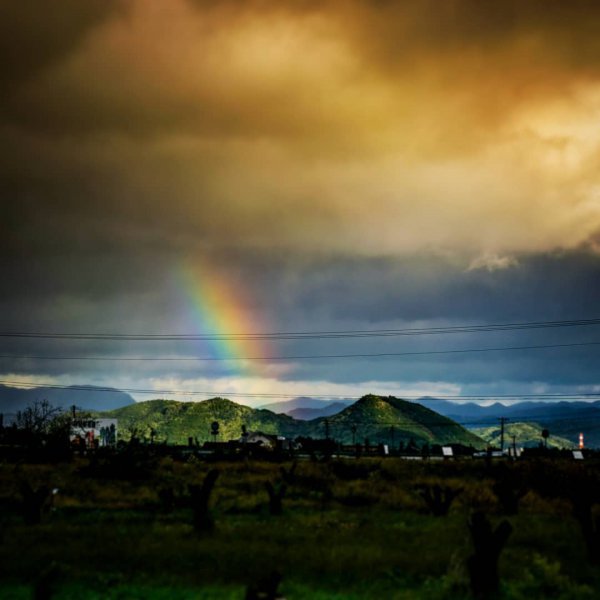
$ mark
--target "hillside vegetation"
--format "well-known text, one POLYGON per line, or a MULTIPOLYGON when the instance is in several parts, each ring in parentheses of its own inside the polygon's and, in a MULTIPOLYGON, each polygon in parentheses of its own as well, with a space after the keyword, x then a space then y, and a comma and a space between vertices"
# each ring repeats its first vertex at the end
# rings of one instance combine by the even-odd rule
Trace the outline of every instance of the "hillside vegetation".
POLYGON ((103 413, 103 416, 119 419, 119 434, 122 439, 126 439, 134 433, 140 438, 149 438, 153 431, 157 441, 175 444, 186 444, 189 437, 197 438, 201 442, 213 439, 211 432, 211 424, 216 420, 219 424, 218 442, 240 438, 243 424, 250 431, 258 430, 267 433, 289 436, 296 435, 297 421, 285 415, 278 415, 266 410, 258 410, 238 404, 223 398, 215 398, 198 402, 181 402, 170 400, 153 400, 144 402, 103 413))
POLYGON ((482 446, 482 440, 451 420, 436 413, 418 404, 391 397, 367 395, 332 417, 304 421, 263 409, 253 409, 222 398, 215 398, 199 402, 181 402, 170 400, 152 400, 101 413, 105 416, 118 419, 120 439, 128 439, 133 434, 145 439, 154 435, 156 441, 180 444, 186 444, 189 437, 196 438, 201 442, 211 439, 211 423, 217 421, 220 426, 218 441, 240 438, 243 424, 250 431, 260 431, 292 438, 300 436, 324 438, 329 427, 329 436, 343 443, 363 442, 366 437, 372 443, 407 443, 412 440, 418 443, 461 443, 467 445, 482 446))
POLYGON ((311 436, 324 436, 325 421, 329 422, 330 436, 345 443, 351 443, 354 439, 361 444, 367 437, 370 442, 393 443, 413 441, 420 444, 427 443, 458 443, 469 445, 482 446, 482 440, 478 437, 453 421, 419 404, 388 396, 367 395, 339 413, 326 419, 317 419, 306 424, 311 436))
MULTIPOLYGON (((508 447, 512 442, 512 436, 515 436, 515 442, 518 447, 535 447, 544 442, 542 435, 543 427, 536 423, 512 423, 505 426, 505 447, 508 447)), ((471 431, 493 446, 500 447, 500 442, 501 432, 499 426, 492 426, 472 429, 471 431)), ((575 446, 574 442, 562 437, 550 435, 547 440, 548 447, 557 448, 572 448, 575 446)))

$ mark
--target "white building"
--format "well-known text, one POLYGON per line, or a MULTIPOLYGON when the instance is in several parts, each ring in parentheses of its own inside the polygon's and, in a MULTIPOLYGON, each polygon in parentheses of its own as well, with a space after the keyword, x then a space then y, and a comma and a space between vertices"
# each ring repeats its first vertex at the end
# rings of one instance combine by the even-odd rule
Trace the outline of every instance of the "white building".
POLYGON ((70 440, 73 445, 79 445, 84 448, 104 447, 115 446, 117 441, 117 435, 118 419, 100 419, 84 418, 82 419, 74 419, 71 424, 70 440))

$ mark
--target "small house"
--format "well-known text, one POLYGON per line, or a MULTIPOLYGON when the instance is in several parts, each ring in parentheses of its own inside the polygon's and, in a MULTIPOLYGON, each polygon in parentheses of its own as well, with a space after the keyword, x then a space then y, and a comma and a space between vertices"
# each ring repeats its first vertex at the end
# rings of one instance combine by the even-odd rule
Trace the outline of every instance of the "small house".
POLYGON ((272 449, 276 448, 278 439, 278 435, 267 434, 258 431, 256 432, 248 432, 247 435, 241 437, 239 441, 245 444, 251 444, 258 445, 266 449, 272 449))

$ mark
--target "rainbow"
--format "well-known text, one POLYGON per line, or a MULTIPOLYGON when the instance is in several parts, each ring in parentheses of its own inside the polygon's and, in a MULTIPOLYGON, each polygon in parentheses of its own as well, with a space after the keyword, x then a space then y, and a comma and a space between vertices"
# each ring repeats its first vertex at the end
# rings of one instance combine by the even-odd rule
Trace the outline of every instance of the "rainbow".
MULTIPOLYGON (((252 310, 253 303, 247 292, 224 272, 210 266, 206 262, 195 260, 193 264, 184 264, 180 270, 180 283, 185 295, 185 301, 192 323, 193 330, 186 333, 192 333, 222 336, 229 334, 247 334, 263 332, 267 330, 256 309, 252 310)), ((239 374, 254 375, 261 373, 262 361, 244 361, 239 359, 245 357, 255 357, 269 355, 268 341, 243 338, 222 338, 201 341, 198 355, 223 360, 212 364, 218 364, 220 371, 235 372, 239 374)))

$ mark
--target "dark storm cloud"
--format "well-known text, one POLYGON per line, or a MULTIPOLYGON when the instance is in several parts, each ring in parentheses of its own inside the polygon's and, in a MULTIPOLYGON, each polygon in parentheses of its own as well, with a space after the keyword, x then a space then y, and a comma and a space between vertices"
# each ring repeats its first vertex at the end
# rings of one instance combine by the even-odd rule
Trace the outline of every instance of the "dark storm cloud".
POLYGON ((299 298, 298 305, 330 307, 339 318, 377 323, 389 320, 443 320, 499 322, 515 320, 557 320, 569 314, 582 319, 597 312, 596 300, 600 292, 600 257, 583 249, 566 252, 546 253, 520 256, 514 266, 492 271, 485 269, 466 269, 463 262, 454 257, 422 254, 408 257, 361 259, 340 259, 300 269, 292 297, 299 298))
MULTIPOLYGON (((223 271, 229 268, 272 331, 398 328, 414 326, 519 322, 595 317, 600 283, 600 259, 596 255, 577 251, 519 257, 519 265, 492 272, 482 269, 468 271, 453 259, 437 256, 387 259, 307 258, 255 256, 220 258, 223 271)), ((62 261, 43 260, 36 266, 21 264, 17 274, 1 270, 3 282, 24 275, 25 296, 20 286, 8 290, 0 307, 11 329, 122 332, 151 332, 196 332, 188 294, 172 278, 173 263, 159 255, 92 261, 83 257, 62 261)), ((338 383, 436 381, 485 386, 504 381, 507 388, 541 382, 551 386, 594 385, 600 348, 590 346, 555 349, 368 359, 331 359, 295 361, 277 377, 283 381, 328 381, 338 383)), ((381 338, 363 340, 280 342, 265 351, 267 355, 284 356, 349 353, 410 352, 588 342, 599 340, 595 327, 463 335, 381 338)), ((4 360, 5 372, 57 375, 71 373, 80 378, 107 376, 194 378, 236 375, 238 363, 113 363, 4 360)), ((211 356, 211 347, 185 344, 120 344, 67 342, 19 341, 2 339, 2 353, 98 356, 140 355, 153 356, 211 356)), ((274 369, 283 363, 272 361, 274 369)))
MULTIPOLYGON (((107 2, 63 0, 42 12, 32 2, 6 4, 0 31, 2 62, 0 185, 3 231, 0 237, 1 329, 69 331, 188 332, 197 328, 188 292, 177 277, 183 265, 206 264, 231 284, 231 297, 270 330, 327 330, 566 319, 595 317, 600 289, 598 183, 600 136, 600 6, 597 2, 434 0, 408 2, 185 0, 107 2)), ((594 383, 596 351, 575 349, 535 353, 361 361, 322 361, 266 366, 278 381, 442 381, 478 385, 493 379, 511 382, 594 383)), ((269 350, 282 355, 503 345, 594 339, 590 329, 469 338, 286 343, 269 350)), ((151 375, 187 379, 198 373, 213 378, 224 371, 213 365, 28 362, 3 364, 3 372, 145 380, 151 375)), ((1 340, 2 353, 137 354, 139 348, 92 344, 58 348, 50 342, 29 343, 1 340)), ((151 355, 188 353, 187 347, 142 348, 151 355)))
MULTIPOLYGON (((356 262, 333 265, 319 273, 305 274, 292 297, 301 298, 298 313, 304 315, 309 328, 311 308, 327 323, 344 323, 345 329, 367 324, 369 328, 413 326, 426 327, 436 324, 499 323, 589 318, 597 316, 597 298, 600 291, 600 262, 597 256, 579 252, 521 257, 519 266, 501 271, 464 271, 446 260, 423 257, 417 260, 356 262)), ((496 385, 521 389, 534 382, 555 386, 593 385, 597 383, 597 365, 600 358, 600 346, 589 346, 441 355, 392 357, 376 359, 304 361, 289 375, 290 379, 325 379, 338 382, 383 381, 445 381, 491 388, 496 385)), ((593 326, 558 329, 460 335, 405 337, 344 342, 342 353, 421 352, 448 350, 598 342, 600 331, 593 326)), ((319 352, 324 354, 340 352, 340 344, 320 342, 319 352)), ((313 345, 307 342, 296 353, 310 353, 313 345)), ((479 393, 490 393, 490 389, 479 388, 479 393)))
MULTIPOLYGON (((321 360, 313 365, 303 364, 292 373, 283 375, 282 379, 311 381, 322 380, 340 383, 351 383, 358 384, 365 381, 414 383, 423 382, 442 382, 459 386, 465 391, 478 386, 478 394, 503 393, 527 393, 529 386, 547 386, 557 392, 562 388, 575 388, 579 386, 590 391, 597 385, 596 366, 600 357, 600 353, 594 346, 587 349, 531 350, 525 351, 477 353, 454 356, 439 355, 426 357, 407 357, 371 360, 364 359, 359 362, 348 360, 321 360)), ((477 347, 486 347, 487 343, 479 343, 477 347)))
MULTIPOLYGON (((598 51, 598 46, 594 44, 593 35, 598 25, 596 20, 600 12, 598 5, 592 0, 577 0, 567 3, 557 0, 491 0, 485 3, 474 0, 451 0, 441 3, 434 0, 412 0, 407 2, 356 2, 355 6, 364 6, 367 12, 372 11, 373 18, 382 18, 381 25, 391 33, 394 29, 405 25, 403 38, 396 41, 400 45, 407 40, 434 49, 439 47, 453 49, 473 45, 485 48, 504 42, 510 43, 518 36, 524 34, 538 34, 549 37, 553 33, 561 32, 556 51, 561 53, 563 45, 585 57, 591 45, 598 51)), ((384 36, 377 39, 387 44, 391 39, 391 34, 388 39, 384 36)))
MULTIPOLYGON (((300 257, 292 253, 275 256, 266 252, 248 252, 215 256, 212 267, 234 281, 236 290, 248 290, 258 305, 264 307, 269 322, 281 329, 286 321, 295 322, 302 319, 307 330, 317 314, 325 329, 335 322, 364 323, 376 328, 388 322, 500 322, 592 318, 597 310, 597 298, 600 294, 600 259, 597 254, 581 251, 561 252, 520 256, 515 266, 490 272, 485 269, 468 270, 462 260, 436 255, 420 255, 380 258, 353 258, 317 255, 300 257)), ((7 287, 4 298, 24 301, 28 294, 33 299, 59 293, 99 300, 137 291, 144 294, 154 289, 168 297, 169 274, 187 258, 168 248, 149 250, 144 247, 124 255, 122 249, 115 248, 100 255, 75 254, 3 262, 1 279, 24 284, 7 287)))
MULTIPOLYGON (((49 16, 27 5, 8 3, 5 38, 6 76, 23 80, 40 73, 40 79, 12 95, 3 117, 35 130, 55 134, 118 131, 134 135, 165 135, 174 131, 205 136, 269 136, 299 140, 315 149, 314 140, 338 152, 349 152, 356 132, 365 137, 361 120, 381 125, 399 117, 392 112, 394 105, 423 128, 420 114, 426 105, 444 114, 443 100, 466 105, 474 122, 494 129, 519 107, 542 97, 559 96, 580 79, 597 78, 600 53, 598 30, 600 7, 592 2, 474 0, 392 2, 342 1, 280 3, 273 1, 180 2, 150 6, 134 1, 81 3, 63 0, 49 16), (127 18, 113 20, 77 56, 75 51, 86 35, 118 10, 127 7, 127 18), (57 68, 45 74, 39 72, 51 65, 57 68), (352 91, 359 92, 363 110, 352 91), (382 97, 395 97, 390 106, 382 97), (312 44, 323 63, 314 58, 312 44), (185 5, 198 9, 185 13, 185 5), (374 110, 384 118, 378 123, 374 110)), ((426 148, 433 153, 436 145, 452 144, 454 153, 462 135, 478 145, 489 140, 477 134, 456 126, 442 115, 427 135, 436 139, 426 148)))
POLYGON ((46 67, 64 58, 75 51, 85 36, 94 28, 125 6, 123 0, 87 0, 83 2, 76 0, 57 0, 49 4, 41 3, 35 0, 2 0, 0 7, 3 16, 0 22, 0 85, 3 91, 0 96, 5 96, 13 85, 33 77, 46 67))
POLYGON ((0 165, 7 232, 1 241, 8 253, 34 255, 36 247, 52 253, 107 251, 112 247, 166 246, 205 252, 269 248, 376 255, 458 247, 471 253, 544 251, 578 244, 600 229, 594 196, 597 162, 595 78, 598 8, 587 3, 491 2, 386 2, 145 2, 106 3, 57 3, 51 17, 10 4, 6 42, 10 73, 23 73, 4 100, 0 165))

